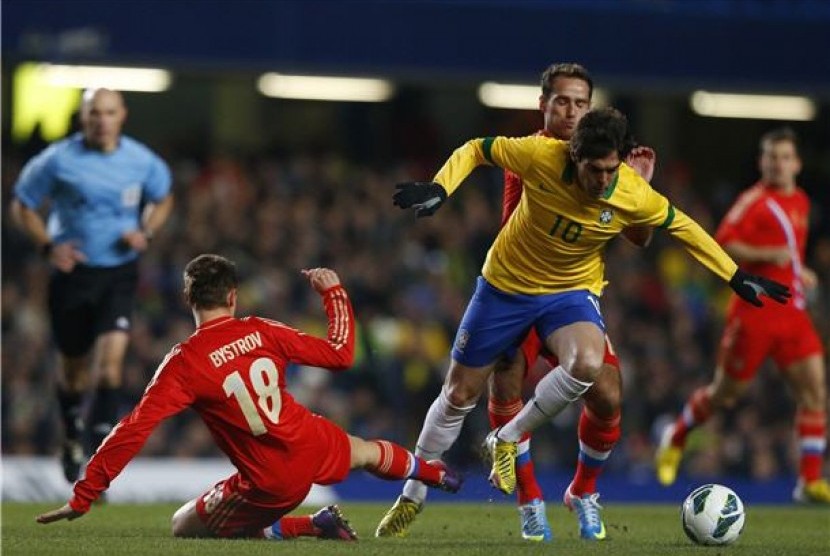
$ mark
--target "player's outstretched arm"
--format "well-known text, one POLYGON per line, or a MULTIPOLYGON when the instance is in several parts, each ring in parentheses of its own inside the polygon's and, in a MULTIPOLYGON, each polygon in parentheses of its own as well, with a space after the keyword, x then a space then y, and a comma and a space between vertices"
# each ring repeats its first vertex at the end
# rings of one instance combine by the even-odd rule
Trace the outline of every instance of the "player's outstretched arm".
POLYGON ((84 513, 75 510, 68 504, 67 504, 57 509, 49 511, 37 516, 36 521, 42 524, 46 524, 66 519, 70 521, 78 518, 84 515, 84 513))
POLYGON ((759 296, 764 295, 783 305, 791 296, 790 288, 778 282, 759 276, 749 274, 739 268, 729 282, 730 287, 735 291, 738 296, 755 306, 760 307, 764 306, 759 296))
POLYGON ((737 264, 715 240, 692 219, 679 210, 674 208, 664 197, 649 189, 645 212, 649 214, 649 218, 638 223, 655 225, 667 229, 673 237, 683 243, 686 251, 710 270, 728 283, 738 296, 755 306, 763 306, 760 296, 766 296, 779 303, 785 303, 792 294, 787 286, 766 278, 749 274, 740 269, 737 264), (660 218, 664 219, 661 224, 656 224, 660 218))
POLYGON ((396 186, 397 191, 393 196, 394 205, 404 208, 414 208, 418 217, 431 216, 460 185, 475 168, 481 165, 495 165, 512 171, 520 175, 529 167, 540 141, 546 139, 536 136, 509 139, 502 137, 493 137, 473 139, 456 149, 440 169, 431 182, 411 182, 401 183, 396 186))

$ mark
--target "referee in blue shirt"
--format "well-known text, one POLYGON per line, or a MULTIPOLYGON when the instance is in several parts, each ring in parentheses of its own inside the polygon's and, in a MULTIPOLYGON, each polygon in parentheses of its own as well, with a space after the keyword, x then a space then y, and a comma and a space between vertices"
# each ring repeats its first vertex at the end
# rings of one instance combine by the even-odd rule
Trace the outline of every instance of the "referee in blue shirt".
POLYGON ((15 185, 13 211, 14 217, 54 268, 49 287, 49 309, 53 333, 61 355, 62 370, 57 393, 66 434, 61 459, 66 480, 77 481, 84 458, 85 421, 90 421, 89 447, 94 451, 118 420, 118 395, 121 387, 123 359, 127 348, 138 275, 137 260, 172 211, 171 176, 167 165, 147 147, 121 133, 127 112, 122 95, 106 88, 85 91, 80 112, 81 132, 53 144, 28 162, 15 185), (95 398, 88 419, 82 413, 83 400, 93 378, 97 379, 95 398), (48 220, 42 216, 40 208, 49 200, 48 220))

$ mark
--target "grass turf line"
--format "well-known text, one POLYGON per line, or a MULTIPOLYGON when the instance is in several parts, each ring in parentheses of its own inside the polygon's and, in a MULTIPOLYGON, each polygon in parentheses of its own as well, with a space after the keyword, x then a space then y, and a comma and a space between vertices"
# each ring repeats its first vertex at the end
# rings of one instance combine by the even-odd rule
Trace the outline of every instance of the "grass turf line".
MULTIPOLYGON (((553 544, 527 542, 520 538, 518 514, 512 505, 503 503, 461 504, 431 504, 419 515, 407 539, 374 539, 373 532, 388 505, 343 502, 339 505, 360 536, 358 544, 304 539, 279 543, 253 540, 173 539, 170 534, 170 517, 178 505, 166 504, 97 506, 87 515, 75 521, 41 525, 34 521, 35 515, 58 505, 7 503, 2 504, 2 555, 144 555, 151 554, 212 556, 294 554, 305 556, 340 554, 382 555, 495 554, 512 549, 521 550, 523 554, 555 554, 662 555, 762 555, 778 556, 827 554, 830 550, 830 508, 779 506, 752 506, 747 509, 747 523, 741 538, 730 547, 697 547, 687 540, 680 525, 679 506, 610 504, 603 512, 610 540, 599 543, 587 543, 578 538, 576 518, 561 506, 550 504, 548 511, 555 537, 553 544)), ((294 514, 315 510, 307 507, 294 514)))

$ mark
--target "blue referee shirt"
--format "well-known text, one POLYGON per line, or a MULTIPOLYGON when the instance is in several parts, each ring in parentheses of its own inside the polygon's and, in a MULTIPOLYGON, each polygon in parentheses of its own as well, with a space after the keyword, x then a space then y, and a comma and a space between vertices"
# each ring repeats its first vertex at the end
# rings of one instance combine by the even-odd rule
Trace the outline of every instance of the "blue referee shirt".
POLYGON ((85 147, 82 134, 78 133, 53 144, 28 162, 15 185, 15 195, 24 206, 36 211, 47 198, 51 201, 50 212, 47 225, 50 236, 55 243, 74 241, 87 258, 85 265, 99 267, 114 267, 136 259, 139 253, 121 244, 120 238, 126 232, 140 229, 140 212, 145 202, 159 202, 170 193, 171 177, 168 166, 146 146, 123 135, 116 150, 107 153, 85 147))

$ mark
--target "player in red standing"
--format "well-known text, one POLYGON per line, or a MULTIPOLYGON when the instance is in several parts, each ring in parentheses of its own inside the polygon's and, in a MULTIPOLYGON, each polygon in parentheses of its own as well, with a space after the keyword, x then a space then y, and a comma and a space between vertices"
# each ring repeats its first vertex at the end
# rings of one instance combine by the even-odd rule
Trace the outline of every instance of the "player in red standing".
MULTIPOLYGON (((606 536, 598 512, 596 481, 620 434, 620 404, 621 380, 618 360, 608 342, 602 372, 584 398, 585 402, 578 427, 580 453, 574 478, 564 496, 566 505, 578 513, 581 537, 590 540, 601 540, 606 536)), ((542 74, 539 106, 544 118, 544 128, 537 133, 569 141, 581 118, 590 110, 594 82, 585 67, 574 63, 551 64, 542 74)), ((515 355, 500 362, 490 379, 488 410, 491 428, 497 428, 511 421, 523 407, 522 385, 530 368, 542 353, 553 370, 559 363, 555 356, 542 352, 542 345, 536 331, 532 330, 515 355)), ((553 535, 547 518, 544 496, 536 478, 530 454, 530 434, 519 442, 517 465, 517 497, 523 538, 532 541, 550 541, 553 535)), ((376 536, 405 536, 416 515, 422 510, 426 495, 426 488, 413 481, 408 481, 402 494, 378 526, 376 536)), ((523 186, 521 177, 505 170, 501 228, 505 225, 521 200, 523 186)), ((625 161, 633 167, 648 181, 653 177, 655 152, 647 147, 636 147, 625 161)), ((652 230, 646 227, 634 227, 626 230, 623 235, 635 245, 644 246, 651 240, 652 230)))
POLYGON ((759 164, 761 180, 741 195, 725 217, 716 236, 727 252, 748 271, 789 285, 794 293, 792 301, 786 305, 769 304, 766 314, 760 319, 749 304, 735 297, 730 302, 713 382, 693 392, 676 421, 665 430, 656 454, 656 472, 660 484, 669 485, 675 482, 687 436, 691 430, 708 420, 716 409, 732 407, 746 390, 765 359, 771 357, 796 397, 796 427, 800 449, 799 477, 793 495, 796 502, 830 503, 830 483, 820 475, 826 449, 826 394, 824 356, 821 342, 806 310, 806 292, 817 285, 816 274, 803 265, 808 227, 809 199, 795 181, 802 167, 793 130, 785 128, 769 132, 761 138, 759 164))
POLYGON ((290 362, 333 369, 345 369, 352 365, 354 352, 354 317, 349 299, 335 272, 324 268, 302 271, 323 300, 328 319, 328 339, 314 338, 279 322, 256 317, 235 318, 238 282, 234 263, 217 255, 202 255, 189 262, 184 272, 185 296, 198 328, 190 338, 174 347, 164 359, 137 406, 115 428, 88 463, 85 476, 74 485, 74 495, 66 505, 36 518, 41 523, 81 517, 138 452, 154 429, 163 420, 191 406, 205 422, 217 444, 239 471, 178 509, 171 520, 174 537, 252 537, 282 539, 306 536, 346 540, 355 540, 357 536, 333 505, 309 517, 283 517, 304 501, 313 483, 326 485, 344 481, 350 469, 363 468, 384 479, 414 478, 431 486, 454 492, 460 488, 461 479, 439 461, 425 461, 395 444, 382 440, 367 441, 347 434, 337 426, 303 407, 285 390, 285 370, 290 362))

